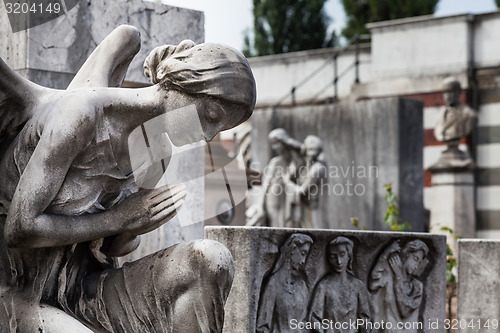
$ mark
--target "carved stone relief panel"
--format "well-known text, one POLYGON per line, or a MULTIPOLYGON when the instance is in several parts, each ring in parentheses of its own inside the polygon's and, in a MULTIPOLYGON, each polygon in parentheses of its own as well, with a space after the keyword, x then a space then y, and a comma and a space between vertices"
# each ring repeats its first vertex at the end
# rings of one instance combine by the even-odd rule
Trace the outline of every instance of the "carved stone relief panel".
POLYGON ((408 233, 298 229, 233 227, 215 228, 205 229, 206 237, 219 241, 229 248, 235 260, 235 280, 229 297, 224 332, 295 332, 299 331, 340 332, 439 332, 431 323, 445 318, 445 289, 446 244, 444 236, 419 233, 408 233))

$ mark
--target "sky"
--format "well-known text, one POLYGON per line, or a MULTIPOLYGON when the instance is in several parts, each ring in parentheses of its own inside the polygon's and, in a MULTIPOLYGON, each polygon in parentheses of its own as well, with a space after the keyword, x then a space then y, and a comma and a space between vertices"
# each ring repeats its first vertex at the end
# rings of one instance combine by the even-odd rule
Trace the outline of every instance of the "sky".
MULTIPOLYGON (((243 46, 243 37, 246 29, 251 30, 252 26, 252 0, 162 0, 163 3, 175 6, 189 8, 199 10, 205 12, 205 40, 229 45, 237 49, 241 50, 243 46)), ((496 6, 493 0, 439 0, 435 14, 437 16, 442 16, 469 13, 479 13, 488 12, 496 10, 496 6)), ((336 30, 339 35, 342 28, 345 24, 345 17, 340 0, 328 0, 325 6, 326 10, 332 21, 328 30, 336 30)))

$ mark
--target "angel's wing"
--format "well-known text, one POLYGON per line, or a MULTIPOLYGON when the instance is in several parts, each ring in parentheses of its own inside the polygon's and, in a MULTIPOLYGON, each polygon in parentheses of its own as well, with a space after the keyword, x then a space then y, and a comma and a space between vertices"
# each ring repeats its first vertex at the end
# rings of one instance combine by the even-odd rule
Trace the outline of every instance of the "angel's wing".
POLYGON ((140 49, 141 43, 139 30, 132 26, 125 25, 121 25, 108 35, 97 47, 91 54, 75 76, 67 89, 73 89, 85 87, 118 87, 122 85, 124 79, 131 61, 140 49))
MULTIPOLYGON (((87 87, 116 87, 121 86, 126 74, 129 64, 140 49, 140 33, 135 27, 123 25, 114 30, 92 53, 73 79, 68 89, 87 87)), ((16 73, 0 58, 0 155, 4 148, 4 140, 17 134, 25 123, 33 116, 39 98, 51 90, 33 83, 16 73)))
POLYGON ((39 97, 46 91, 50 90, 29 81, 15 72, 0 58, 0 146, 5 139, 18 133, 26 121, 32 116, 39 97))

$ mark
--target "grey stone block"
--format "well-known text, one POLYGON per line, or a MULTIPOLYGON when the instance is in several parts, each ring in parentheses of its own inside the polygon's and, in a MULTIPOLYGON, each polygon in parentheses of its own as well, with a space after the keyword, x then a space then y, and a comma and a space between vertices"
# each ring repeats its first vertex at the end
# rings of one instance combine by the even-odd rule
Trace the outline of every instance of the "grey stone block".
POLYGON ((64 89, 95 47, 115 28, 121 24, 129 24, 138 28, 141 32, 142 41, 141 50, 130 65, 126 80, 133 84, 149 84, 148 80, 143 74, 143 61, 153 48, 166 44, 176 44, 185 39, 190 39, 197 43, 204 42, 204 14, 198 11, 164 5, 150 1, 128 0, 80 0, 78 4, 66 14, 54 20, 28 30, 12 33, 3 3, 0 3, 0 55, 11 67, 32 81, 48 87, 64 89))
MULTIPOLYGON (((314 302, 318 297, 320 281, 325 281, 337 268, 326 255, 329 242, 340 237, 348 238, 353 244, 351 261, 353 274, 347 278, 354 282, 341 288, 337 287, 328 288, 335 294, 344 292, 342 297, 335 298, 330 310, 335 311, 343 307, 351 308, 352 313, 361 313, 360 309, 364 303, 364 310, 369 313, 373 324, 379 323, 395 309, 395 304, 390 302, 390 294, 394 292, 390 287, 395 281, 388 265, 388 253, 398 256, 401 260, 399 264, 406 269, 411 261, 404 253, 416 253, 409 250, 411 244, 424 244, 428 251, 427 255, 404 281, 411 287, 408 296, 412 295, 413 309, 404 315, 400 315, 401 322, 422 323, 422 329, 395 330, 399 332, 444 332, 443 325, 445 317, 446 291, 446 237, 442 235, 435 235, 423 233, 408 233, 275 228, 255 227, 205 227, 205 237, 221 242, 231 251, 235 264, 235 277, 225 310, 224 332, 259 332, 257 322, 262 323, 261 317, 265 314, 271 317, 291 311, 305 311, 307 321, 315 307, 314 302), (306 251, 304 263, 299 271, 298 278, 288 280, 280 273, 289 262, 292 267, 292 258, 296 253, 287 248, 292 238, 312 239, 312 245, 306 251), (277 299, 291 297, 284 305, 277 300, 272 307, 265 300, 269 298, 269 290, 271 285, 277 299), (348 303, 355 292, 360 296, 354 303, 348 303), (438 329, 428 326, 437 319, 440 323, 438 329), (289 295, 286 288, 291 288, 289 295), (380 282, 386 283, 384 288, 380 282)), ((285 331, 283 326, 277 331, 285 331)))
POLYGON ((412 223, 412 231, 424 231, 423 184, 423 129, 422 102, 396 98, 386 98, 353 103, 347 102, 317 106, 304 106, 289 108, 268 109, 256 112, 252 117, 252 166, 261 172, 272 157, 267 137, 269 132, 275 128, 283 128, 294 138, 302 142, 310 133, 323 139, 326 164, 329 169, 327 186, 323 192, 328 197, 325 211, 322 215, 331 217, 323 222, 323 228, 352 228, 350 218, 355 217, 359 218, 360 226, 376 230, 388 230, 382 219, 387 208, 384 184, 392 183, 392 189, 398 195, 401 219, 412 223))
POLYGON ((457 317, 459 321, 460 332, 493 332, 498 330, 500 317, 500 240, 460 239, 458 242, 458 280, 457 317), (472 319, 473 327, 464 324, 470 324, 472 319), (493 329, 493 323, 496 323, 496 329, 493 329), (460 328, 460 323, 464 326, 460 328))

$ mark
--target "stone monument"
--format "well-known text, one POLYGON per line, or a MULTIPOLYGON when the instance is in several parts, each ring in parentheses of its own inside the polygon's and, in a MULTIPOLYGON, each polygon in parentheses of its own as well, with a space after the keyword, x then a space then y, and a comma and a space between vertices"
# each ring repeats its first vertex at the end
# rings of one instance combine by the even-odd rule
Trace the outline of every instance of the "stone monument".
MULTIPOLYGON (((354 102, 350 101, 319 105, 304 105, 292 107, 283 106, 261 110, 252 115, 252 155, 251 168, 262 173, 269 170, 268 166, 273 156, 268 140, 269 133, 275 129, 283 127, 292 138, 302 142, 311 134, 322 140, 322 152, 312 165, 326 168, 326 176, 320 189, 321 200, 316 211, 322 213, 321 222, 314 221, 314 228, 333 229, 354 229, 350 219, 356 217, 359 222, 359 227, 375 230, 389 230, 383 219, 387 206, 385 185, 390 183, 397 197, 402 220, 410 222, 412 226, 411 231, 424 231, 423 185, 423 141, 422 108, 423 104, 419 101, 400 98, 381 98, 354 102)), ((256 202, 257 196, 250 193, 248 200, 250 206, 256 202)), ((306 217, 311 207, 304 206, 306 217)), ((303 167, 303 175, 307 174, 308 167, 303 167)))
POLYGON ((24 79, 13 71, 0 58, 0 141, 0 221, 2 236, 0 240, 0 271, 1 299, 0 320, 8 332, 116 332, 176 332, 221 331, 224 319, 224 306, 233 278, 232 255, 219 243, 207 240, 182 243, 117 268, 115 258, 134 251, 138 247, 139 236, 157 228, 170 220, 181 206, 187 193, 184 185, 168 184, 158 188, 147 187, 161 178, 161 162, 146 158, 149 151, 130 138, 148 121, 155 119, 151 143, 164 149, 202 140, 210 140, 221 130, 233 127, 247 119, 252 113, 255 102, 255 82, 247 60, 238 52, 222 45, 207 43, 197 45, 190 41, 155 48, 145 60, 145 74, 154 82, 153 86, 136 89, 120 88, 130 63, 140 48, 140 32, 132 26, 120 26, 105 38, 85 62, 66 90, 47 89, 24 79))
MULTIPOLYGON (((446 105, 442 110, 438 118, 434 131, 436 139, 445 143, 446 147, 437 162, 429 168, 432 174, 432 194, 435 198, 431 207, 431 228, 435 233, 442 227, 448 227, 457 235, 470 238, 475 236, 474 173, 474 164, 468 152, 459 149, 460 140, 470 134, 475 128, 477 121, 477 116, 473 110, 460 102, 461 88, 460 82, 451 76, 443 81, 443 98, 446 105)), ((449 244, 456 251, 456 240, 452 239, 449 244)))
POLYGON ((423 233, 348 231, 296 228, 228 227, 205 227, 205 238, 221 242, 232 252, 235 264, 235 279, 227 302, 224 332, 369 332, 443 332, 446 298, 446 236, 423 233))
POLYGON ((327 168, 324 160, 322 139, 313 135, 307 136, 303 144, 290 137, 285 129, 279 128, 271 131, 268 136, 272 149, 277 153, 276 157, 272 158, 262 175, 262 185, 259 192, 257 202, 249 208, 246 214, 248 219, 247 226, 293 227, 314 228, 320 226, 322 222, 322 196, 329 194, 324 192, 324 185, 327 180, 327 168))

